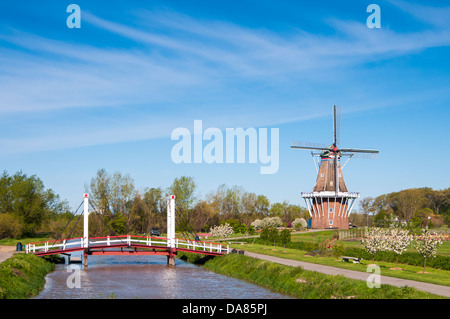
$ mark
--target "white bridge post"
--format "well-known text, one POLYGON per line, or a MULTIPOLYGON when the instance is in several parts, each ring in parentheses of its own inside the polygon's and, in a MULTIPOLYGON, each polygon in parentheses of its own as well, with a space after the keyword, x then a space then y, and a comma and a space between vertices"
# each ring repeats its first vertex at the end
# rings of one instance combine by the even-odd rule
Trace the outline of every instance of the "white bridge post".
POLYGON ((175 258, 173 252, 175 249, 175 195, 171 195, 167 202, 167 244, 169 251, 168 260, 168 264, 171 265, 175 265, 175 258))
POLYGON ((84 223, 83 227, 84 233, 83 237, 84 241, 83 242, 83 246, 84 248, 88 248, 88 228, 89 204, 89 199, 88 194, 84 194, 84 223))
POLYGON ((89 244, 88 225, 89 209, 89 198, 88 194, 84 194, 84 215, 83 236, 84 257, 83 259, 84 269, 87 269, 88 263, 88 257, 87 253, 89 244))

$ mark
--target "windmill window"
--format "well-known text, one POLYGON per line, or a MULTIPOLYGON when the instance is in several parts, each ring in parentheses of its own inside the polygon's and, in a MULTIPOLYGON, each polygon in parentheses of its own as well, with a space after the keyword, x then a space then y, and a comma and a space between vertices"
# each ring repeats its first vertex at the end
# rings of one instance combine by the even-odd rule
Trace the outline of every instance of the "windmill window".
POLYGON ((333 213, 333 208, 329 208, 329 213, 333 213))
POLYGON ((322 172, 321 175, 322 179, 324 176, 324 174, 322 172))
POLYGON ((331 218, 329 221, 329 225, 333 225, 333 220, 331 218))

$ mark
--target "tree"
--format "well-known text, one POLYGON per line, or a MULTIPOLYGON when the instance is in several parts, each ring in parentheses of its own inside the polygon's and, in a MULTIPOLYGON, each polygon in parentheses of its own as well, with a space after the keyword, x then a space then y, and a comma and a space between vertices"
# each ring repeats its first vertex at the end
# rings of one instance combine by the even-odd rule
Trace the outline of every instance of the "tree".
POLYGON ((445 206, 446 199, 446 195, 444 191, 440 190, 434 190, 430 188, 424 188, 423 191, 424 191, 424 195, 432 206, 435 214, 439 214, 440 213, 440 209, 444 204, 445 206))
POLYGON ((255 206, 256 214, 261 218, 268 215, 269 214, 270 202, 268 198, 264 195, 258 195, 255 206))
POLYGON ((18 217, 11 213, 0 213, 0 239, 9 238, 17 238, 21 236, 22 234, 24 225, 18 217))
POLYGON ((423 207, 425 200, 424 196, 419 189, 408 189, 398 193, 397 200, 397 204, 396 206, 399 217, 403 220, 407 222, 414 216, 414 213, 423 207))
POLYGON ((135 194, 134 180, 130 176, 129 174, 123 175, 119 172, 115 172, 110 180, 110 199, 112 210, 114 214, 120 212, 125 213, 123 214, 128 215, 130 207, 131 207, 133 198, 135 194))
POLYGON ((272 242, 273 244, 274 247, 277 241, 279 237, 279 233, 277 229, 275 228, 270 227, 269 229, 268 227, 268 241, 272 242))
POLYGON ((211 236, 218 237, 226 238, 232 235, 233 233, 233 227, 231 226, 227 223, 224 224, 215 226, 210 230, 210 232, 211 236))
POLYGON ((269 228, 263 228, 260 234, 260 238, 264 241, 265 246, 267 242, 270 238, 270 233, 269 228))
POLYGON ((15 227, 14 233, 17 234, 17 230, 20 229, 20 236, 31 236, 41 228, 46 226, 51 219, 69 210, 67 202, 62 200, 50 189, 46 190, 43 183, 36 175, 28 176, 22 172, 18 172, 11 176, 5 171, 0 177, 0 214, 8 213, 13 214, 4 219, 9 219, 13 215, 15 225, 20 227, 15 227))
POLYGON ((297 229, 298 228, 306 228, 308 224, 307 223, 305 219, 303 218, 296 218, 292 223, 292 227, 297 229))
POLYGON ((396 268, 398 268, 398 257, 405 251, 406 251, 410 244, 413 239, 413 236, 409 234, 409 230, 403 230, 394 228, 393 227, 388 235, 387 233, 387 250, 392 251, 396 254, 396 268))
POLYGON ((245 192, 242 195, 241 199, 241 203, 242 209, 241 219, 246 226, 248 226, 256 213, 256 207, 257 197, 255 193, 245 192))
POLYGON ((414 245, 419 254, 421 254, 424 258, 424 269, 423 273, 427 272, 426 271, 426 265, 427 257, 435 258, 438 247, 443 243, 443 236, 436 234, 431 234, 428 230, 424 230, 422 234, 414 238, 414 245))
POLYGON ((289 230, 285 229, 280 232, 279 239, 282 244, 285 250, 286 243, 287 244, 291 242, 291 234, 289 230))
POLYGON ((243 193, 243 189, 241 187, 235 186, 226 190, 226 194, 223 200, 223 204, 222 206, 225 220, 226 219, 235 218, 235 219, 239 218, 240 212, 242 211, 241 202, 241 198, 243 193))
POLYGON ((86 190, 90 195, 90 200, 96 208, 100 214, 108 216, 111 214, 110 203, 111 192, 110 177, 104 168, 97 171, 96 177, 92 178, 90 183, 86 190))
POLYGON ((375 201, 374 198, 370 197, 369 197, 362 199, 359 204, 363 214, 366 216, 366 227, 369 227, 369 216, 370 214, 374 214, 375 212, 376 207, 374 205, 375 201))
POLYGON ((117 235, 122 235, 127 233, 127 219, 125 215, 121 212, 117 212, 114 216, 110 223, 113 230, 117 235))
POLYGON ((365 233, 366 231, 366 236, 361 239, 362 246, 368 253, 372 255, 372 261, 374 264, 374 257, 377 252, 383 251, 387 249, 387 240, 385 231, 382 228, 375 227, 371 228, 366 228, 365 233))
POLYGON ((191 209, 193 204, 196 199, 195 193, 196 189, 196 185, 192 177, 183 176, 179 178, 175 178, 174 182, 168 189, 169 195, 175 195, 176 205, 184 211, 191 209))
POLYGON ((259 223, 259 227, 264 228, 273 228, 282 226, 282 221, 280 217, 266 217, 259 223))

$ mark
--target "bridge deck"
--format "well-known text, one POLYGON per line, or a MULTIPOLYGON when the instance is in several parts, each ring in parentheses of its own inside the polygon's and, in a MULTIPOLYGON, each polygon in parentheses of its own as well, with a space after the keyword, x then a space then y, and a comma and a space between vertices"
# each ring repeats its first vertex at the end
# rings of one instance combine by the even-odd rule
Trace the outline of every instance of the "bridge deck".
POLYGON ((26 253, 32 253, 36 255, 41 256, 60 254, 69 254, 73 252, 82 251, 89 255, 114 255, 125 254, 148 255, 167 255, 176 253, 176 251, 183 251, 193 253, 217 256, 229 253, 229 246, 224 247, 221 243, 216 243, 175 238, 171 248, 170 241, 166 238, 160 237, 138 236, 122 235, 124 236, 114 236, 90 238, 86 248, 82 238, 65 239, 54 242, 46 241, 48 242, 32 243, 25 246, 26 253))

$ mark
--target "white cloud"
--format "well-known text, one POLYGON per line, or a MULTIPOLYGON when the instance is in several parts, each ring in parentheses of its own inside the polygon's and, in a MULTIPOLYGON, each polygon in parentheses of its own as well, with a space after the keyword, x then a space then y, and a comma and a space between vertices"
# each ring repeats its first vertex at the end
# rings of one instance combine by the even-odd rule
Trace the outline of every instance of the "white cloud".
MULTIPOLYGON (((334 20, 327 21, 335 30, 335 34, 313 34, 300 30, 287 34, 277 34, 268 30, 252 29, 221 21, 201 21, 178 13, 141 11, 135 27, 105 20, 93 14, 83 13, 83 27, 90 25, 135 42, 134 48, 113 47, 97 47, 93 45, 60 41, 22 32, 0 36, 0 40, 8 43, 10 48, 0 48, 0 111, 4 123, 15 114, 23 113, 35 133, 28 135, 12 131, 0 141, 0 147, 10 152, 47 150, 162 137, 175 127, 189 125, 194 117, 213 122, 214 127, 271 125, 304 119, 329 113, 330 100, 342 98, 347 92, 340 92, 335 97, 322 96, 317 92, 332 84, 337 92, 349 82, 336 83, 363 63, 412 53, 432 47, 450 46, 450 35, 443 23, 435 23, 436 29, 418 32, 400 33, 388 29, 370 30, 361 22, 334 20), (35 113, 44 118, 47 114, 66 116, 65 110, 78 110, 82 113, 70 118, 59 118, 50 130, 47 123, 32 120, 35 113), (89 131, 79 134, 78 125, 86 119, 89 131), (97 112, 106 114, 108 121, 96 123, 101 117, 97 112), (144 20, 153 27, 147 29, 144 20)), ((404 2, 395 1, 416 16, 420 10, 406 7, 404 2)), ((386 101, 377 104, 384 108, 386 101)), ((369 107, 377 107, 374 101, 369 107)), ((361 105, 352 109, 368 107, 361 105)))

